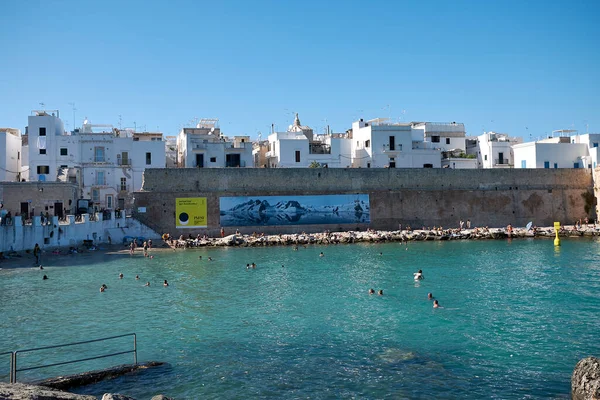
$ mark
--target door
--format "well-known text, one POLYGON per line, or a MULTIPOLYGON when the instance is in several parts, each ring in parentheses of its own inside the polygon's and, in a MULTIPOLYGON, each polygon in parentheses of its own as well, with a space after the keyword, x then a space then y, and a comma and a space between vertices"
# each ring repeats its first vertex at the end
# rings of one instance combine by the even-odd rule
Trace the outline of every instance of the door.
POLYGON ((125 205, 125 199, 123 198, 119 198, 118 201, 118 208, 121 210, 123 210, 125 205))
POLYGON ((201 168, 205 167, 204 166, 204 155, 202 154, 196 154, 196 167, 201 168))
POLYGON ((61 219, 64 217, 63 203, 61 202, 55 202, 54 205, 54 216, 60 217, 58 218, 61 219))
POLYGON ((240 154, 227 154, 226 157, 226 167, 240 167, 240 162, 241 158, 240 154))
POLYGON ((24 220, 29 218, 29 203, 27 202, 21 202, 20 210, 20 214, 24 220))
POLYGON ((395 136, 389 136, 389 150, 394 151, 395 149, 395 136))
POLYGON ((504 165, 504 159, 503 154, 504 153, 500 152, 498 154, 499 159, 498 157, 498 164, 502 165, 503 163, 504 165))

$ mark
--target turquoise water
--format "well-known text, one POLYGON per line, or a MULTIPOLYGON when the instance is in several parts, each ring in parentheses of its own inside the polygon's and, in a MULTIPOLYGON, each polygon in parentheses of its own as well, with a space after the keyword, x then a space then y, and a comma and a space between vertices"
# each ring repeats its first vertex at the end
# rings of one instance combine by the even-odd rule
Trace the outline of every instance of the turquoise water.
MULTIPOLYGON (((105 392, 118 392, 144 399, 158 393, 183 398, 568 398, 571 372, 579 358, 600 354, 600 241, 583 239, 565 240, 557 252, 550 240, 534 240, 410 243, 407 250, 400 243, 361 245, 311 246, 294 251, 292 247, 188 250, 156 252, 154 259, 107 254, 102 263, 93 263, 84 255, 44 260, 47 269, 5 269, 0 271, 0 301, 2 314, 0 352, 134 332, 138 334, 139 361, 160 360, 168 365, 77 390, 81 393, 100 395, 105 392), (426 279, 415 284, 411 274, 421 267, 426 279), (443 308, 433 309, 426 293, 432 292, 443 308), (368 288, 384 289, 384 296, 368 295, 368 288), (101 283, 107 283, 108 291, 99 293, 101 283), (247 270, 245 264, 254 262, 258 268, 247 270), (170 287, 162 287, 163 279, 169 280, 170 287), (43 273, 51 279, 42 282, 43 273)), ((18 379, 29 380, 132 361, 131 354, 79 365, 21 372, 18 379)), ((71 349, 71 355, 88 356, 131 348, 130 338, 101 344, 91 344, 71 349)), ((21 356, 18 367, 64 360, 65 350, 21 356)), ((0 378, 7 379, 8 357, 0 358, 0 378)))

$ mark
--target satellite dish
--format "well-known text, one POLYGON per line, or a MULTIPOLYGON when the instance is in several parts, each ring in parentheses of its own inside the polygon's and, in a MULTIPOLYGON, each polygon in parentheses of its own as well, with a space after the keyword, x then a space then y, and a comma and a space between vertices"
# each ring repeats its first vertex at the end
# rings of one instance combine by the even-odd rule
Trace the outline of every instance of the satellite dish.
POLYGON ((215 128, 213 126, 211 129, 211 133, 214 132, 215 128))

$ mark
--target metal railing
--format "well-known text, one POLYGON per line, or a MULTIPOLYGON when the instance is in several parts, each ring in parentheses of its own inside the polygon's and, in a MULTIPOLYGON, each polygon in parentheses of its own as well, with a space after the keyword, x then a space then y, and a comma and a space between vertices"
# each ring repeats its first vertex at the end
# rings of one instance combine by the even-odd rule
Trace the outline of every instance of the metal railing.
POLYGON ((134 365, 137 365, 137 338, 135 333, 130 333, 121 335, 114 336, 86 341, 76 342, 61 345, 47 346, 23 350, 19 350, 12 352, 0 353, 0 356, 4 355, 11 354, 10 371, 10 383, 17 383, 17 372, 32 370, 57 366, 92 360, 116 356, 124 354, 133 353, 134 359, 134 365), (113 353, 73 360, 24 368, 19 369, 17 361, 19 354, 36 351, 59 348, 97 342, 120 338, 129 336, 133 336, 133 350, 130 350, 113 353))

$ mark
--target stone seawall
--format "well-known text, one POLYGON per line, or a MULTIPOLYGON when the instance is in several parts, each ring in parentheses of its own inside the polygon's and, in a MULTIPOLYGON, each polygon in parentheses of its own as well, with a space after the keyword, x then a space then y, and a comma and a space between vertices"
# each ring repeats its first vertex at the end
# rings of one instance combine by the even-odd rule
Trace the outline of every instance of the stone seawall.
POLYGON ((439 226, 458 227, 458 221, 470 219, 473 226, 501 227, 510 224, 522 227, 530 221, 539 226, 551 226, 555 220, 568 225, 581 218, 595 219, 595 201, 592 174, 586 169, 554 169, 468 170, 434 169, 247 169, 149 169, 145 171, 142 191, 135 194, 135 207, 145 207, 145 213, 137 213, 136 217, 157 231, 169 232, 173 235, 205 233, 217 235, 220 228, 219 198, 225 196, 241 196, 355 194, 368 194, 371 211, 370 224, 270 226, 248 226, 239 228, 241 232, 288 233, 363 229, 396 230, 399 224, 415 228, 439 226), (208 229, 175 229, 175 201, 183 197, 206 197, 208 229))

